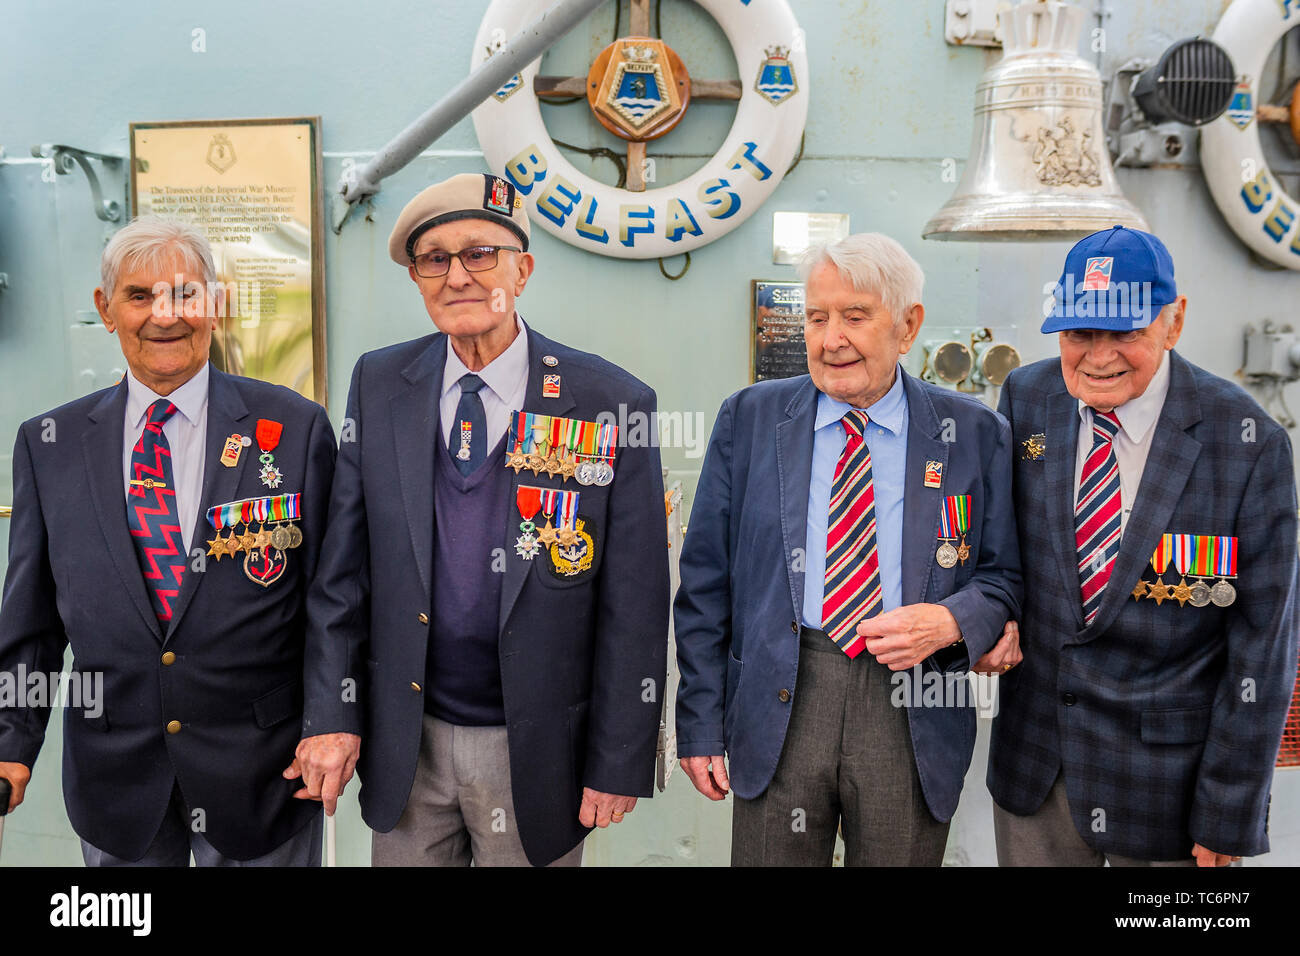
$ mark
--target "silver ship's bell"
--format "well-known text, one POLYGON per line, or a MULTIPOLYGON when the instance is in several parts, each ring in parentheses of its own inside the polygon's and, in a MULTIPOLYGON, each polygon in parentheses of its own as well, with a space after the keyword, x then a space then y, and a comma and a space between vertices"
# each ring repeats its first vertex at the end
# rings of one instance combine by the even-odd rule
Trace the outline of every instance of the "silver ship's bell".
POLYGON ((977 88, 971 157, 953 196, 922 230, 925 238, 952 240, 1061 240, 1086 235, 1117 224, 1147 230, 1145 219, 1121 194, 1107 150, 1102 123, 1102 87, 1098 70, 1076 52, 1085 14, 1080 8, 1054 0, 1030 0, 1002 13, 1005 33, 1003 58, 985 72, 977 88))

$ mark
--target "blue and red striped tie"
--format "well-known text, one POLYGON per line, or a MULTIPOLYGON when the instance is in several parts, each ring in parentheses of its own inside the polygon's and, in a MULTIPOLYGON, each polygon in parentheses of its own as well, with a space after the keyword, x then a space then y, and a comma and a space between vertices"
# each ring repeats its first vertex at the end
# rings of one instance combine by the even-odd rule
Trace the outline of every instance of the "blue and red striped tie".
POLYGON ((128 526, 134 542, 143 577, 156 615, 165 632, 172 617, 172 605, 179 592, 186 561, 177 504, 170 448, 162 427, 177 411, 175 404, 160 398, 150 405, 142 432, 131 453, 131 484, 127 501, 128 526))
POLYGON ((882 597, 877 550, 876 520, 870 452, 863 438, 868 419, 865 413, 852 408, 841 421, 846 433, 846 443, 835 470, 829 507, 823 611, 823 629, 837 646, 853 659, 865 648, 865 641, 856 632, 856 624, 880 610, 882 597))
POLYGON ((1119 548, 1121 533, 1121 492, 1119 468, 1113 445, 1120 424, 1113 412, 1100 412, 1093 410, 1093 444, 1083 467, 1076 505, 1076 546, 1085 625, 1090 625, 1098 612, 1105 588, 1110 578, 1119 548))

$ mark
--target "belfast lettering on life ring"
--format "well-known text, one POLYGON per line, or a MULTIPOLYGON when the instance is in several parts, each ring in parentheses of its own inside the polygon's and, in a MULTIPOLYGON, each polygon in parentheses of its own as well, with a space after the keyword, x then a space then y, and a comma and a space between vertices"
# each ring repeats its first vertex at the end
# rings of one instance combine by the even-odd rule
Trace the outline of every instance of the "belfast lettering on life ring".
POLYGON ((1259 101, 1259 79, 1274 43, 1292 28, 1300 26, 1300 0, 1236 0, 1223 15, 1212 38, 1227 50, 1238 73, 1238 84, 1227 112, 1202 129, 1200 153, 1207 184, 1217 205, 1239 238, 1260 256, 1283 267, 1300 270, 1300 201, 1286 193, 1270 170, 1262 147, 1256 112, 1259 101))
MULTIPOLYGON (((636 192, 603 184, 578 171, 561 153, 548 134, 533 87, 540 57, 509 80, 471 114, 488 168, 512 181, 527 204, 532 221, 567 243, 603 255, 639 259, 671 256, 694 250, 727 234, 752 215, 777 187, 796 154, 805 125, 808 103, 808 66, 802 34, 786 0, 696 0, 720 25, 734 52, 742 88, 734 122, 720 150, 693 175, 671 185, 636 192)), ((512 36, 537 14, 536 0, 493 0, 484 16, 476 38, 471 68, 477 67, 494 53, 502 38, 512 36)))

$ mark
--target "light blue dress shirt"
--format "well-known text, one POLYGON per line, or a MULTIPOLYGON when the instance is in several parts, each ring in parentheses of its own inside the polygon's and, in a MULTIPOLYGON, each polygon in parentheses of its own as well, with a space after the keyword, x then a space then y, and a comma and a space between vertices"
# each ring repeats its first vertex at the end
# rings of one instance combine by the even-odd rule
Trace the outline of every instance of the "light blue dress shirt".
MULTIPOLYGON (((899 607, 902 601, 902 536, 908 413, 901 369, 896 368, 894 385, 878 402, 864 410, 869 418, 865 439, 870 452, 877 527, 877 550, 882 590, 883 611, 899 607)), ((835 469, 847 441, 841 419, 853 407, 819 392, 814 429, 811 476, 808 497, 803 625, 816 629, 822 628, 828 511, 835 469)))

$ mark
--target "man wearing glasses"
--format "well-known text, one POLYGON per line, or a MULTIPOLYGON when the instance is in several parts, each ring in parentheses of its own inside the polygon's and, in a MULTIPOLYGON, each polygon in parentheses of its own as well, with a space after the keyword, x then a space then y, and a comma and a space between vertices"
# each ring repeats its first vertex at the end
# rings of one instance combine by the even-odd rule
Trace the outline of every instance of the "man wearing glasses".
POLYGON ((986 662, 1003 671, 988 763, 1000 865, 1220 865, 1268 851, 1267 820, 1271 779, 1296 671, 1296 499, 1291 445, 1285 430, 1238 387, 1186 361, 1176 351, 1188 300, 1175 289, 1173 259, 1159 238, 1117 226, 1082 239, 1069 253, 1044 332, 1058 332, 1060 356, 1016 370, 1006 380, 999 409, 1011 424, 1015 456, 1013 480, 1025 584, 1022 619, 1011 622, 986 662))
POLYGON ((596 356, 566 347, 525 326, 514 307, 534 269, 527 216, 511 182, 491 175, 463 174, 423 190, 401 211, 388 250, 418 288, 437 333, 361 356, 353 373, 320 570, 310 595, 301 797, 320 797, 330 813, 355 766, 360 777, 362 815, 375 832, 371 860, 378 865, 578 865, 588 829, 618 821, 651 791, 666 665, 669 590, 660 460, 651 426, 619 434, 610 422, 655 422, 656 396, 648 386, 596 356))

